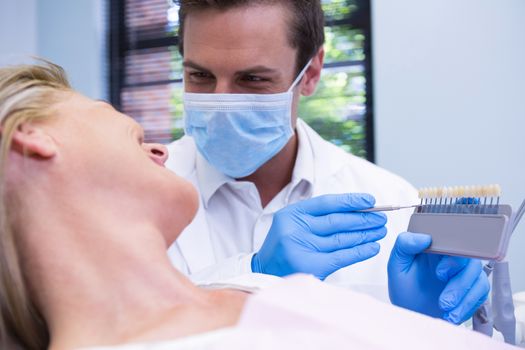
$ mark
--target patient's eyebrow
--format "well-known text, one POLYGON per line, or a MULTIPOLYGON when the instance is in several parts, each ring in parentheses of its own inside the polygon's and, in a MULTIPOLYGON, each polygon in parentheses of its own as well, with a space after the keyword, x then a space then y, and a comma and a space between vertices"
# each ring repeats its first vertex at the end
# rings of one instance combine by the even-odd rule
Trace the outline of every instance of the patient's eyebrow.
POLYGON ((135 123, 133 127, 133 130, 134 132, 138 137, 140 141, 140 142, 144 142, 145 136, 143 127, 141 126, 137 123, 135 123))

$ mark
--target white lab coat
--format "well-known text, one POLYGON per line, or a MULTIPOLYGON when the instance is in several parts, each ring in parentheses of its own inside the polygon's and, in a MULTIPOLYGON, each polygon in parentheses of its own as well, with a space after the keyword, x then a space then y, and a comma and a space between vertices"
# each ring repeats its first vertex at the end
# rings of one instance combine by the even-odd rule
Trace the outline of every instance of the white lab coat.
MULTIPOLYGON (((230 278, 251 272, 250 262, 254 251, 259 249, 264 239, 253 239, 253 246, 245 246, 236 252, 228 251, 229 256, 225 256, 223 251, 224 247, 214 242, 211 235, 218 226, 224 225, 222 232, 236 233, 230 237, 246 237, 262 231, 266 234, 271 224, 271 219, 260 224, 249 220, 241 225, 232 223, 213 216, 219 216, 208 207, 209 192, 203 179, 210 179, 209 174, 198 173, 205 171, 210 172, 210 166, 197 151, 192 138, 186 136, 168 146, 170 154, 166 166, 191 182, 199 190, 200 206, 195 218, 170 248, 168 254, 173 264, 197 283, 207 283, 230 278)), ((369 193, 375 196, 377 205, 394 205, 413 204, 417 202, 417 191, 403 179, 365 160, 347 153, 323 139, 299 118, 297 125, 297 132, 300 152, 311 154, 310 181, 311 187, 301 195, 285 199, 279 206, 284 206, 305 198, 327 194, 352 192, 361 193, 369 193)), ((406 230, 411 211, 403 210, 388 213, 388 235, 381 241, 381 251, 376 257, 338 271, 328 277, 326 281, 358 290, 385 300, 387 299, 387 262, 397 234, 406 230)), ((224 205, 230 204, 226 193, 224 205)), ((224 181, 235 182, 232 178, 224 181)))

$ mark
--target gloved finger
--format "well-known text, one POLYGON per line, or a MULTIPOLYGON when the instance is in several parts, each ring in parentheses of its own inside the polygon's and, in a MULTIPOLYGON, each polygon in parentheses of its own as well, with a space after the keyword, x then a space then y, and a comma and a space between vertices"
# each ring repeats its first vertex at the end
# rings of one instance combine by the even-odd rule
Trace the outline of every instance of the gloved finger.
POLYGON ((337 213, 314 217, 308 217, 308 224, 310 229, 314 234, 324 236, 342 232, 363 231, 378 228, 383 226, 387 223, 387 218, 385 214, 380 212, 362 213, 351 212, 349 213, 337 213))
POLYGON ((373 207, 375 203, 375 199, 371 194, 349 193, 339 194, 324 195, 300 202, 294 205, 295 209, 307 214, 314 216, 324 215, 341 212, 351 212, 357 210, 367 209, 373 207))
POLYGON ((380 249, 380 245, 375 242, 370 242, 347 249, 343 249, 323 254, 328 265, 329 263, 333 268, 333 272, 339 269, 371 258, 379 253, 380 249))
POLYGON ((463 257, 449 256, 444 256, 440 261, 436 267, 436 275, 439 280, 446 282, 456 275, 458 273, 465 268, 471 259, 463 257))
POLYGON ((486 274, 482 272, 472 287, 457 307, 444 315, 444 319, 455 324, 460 324, 470 318, 483 303, 487 300, 490 289, 490 285, 486 274))
POLYGON ((385 237, 387 231, 386 227, 382 227, 365 231, 341 232, 322 237, 320 236, 310 236, 309 241, 319 252, 330 252, 350 248, 379 240, 385 237))
POLYGON ((400 273, 409 269, 416 255, 421 253, 431 245, 431 236, 426 234, 413 233, 409 232, 405 232, 398 235, 389 259, 388 266, 389 273, 400 273))
POLYGON ((439 298, 439 307, 445 311, 451 311, 458 306, 469 292, 478 279, 481 274, 485 275, 482 268, 480 261, 475 259, 468 259, 467 265, 458 273, 448 281, 439 298))
MULTIPOLYGON (((461 324, 474 316, 474 315, 479 308, 483 306, 488 299, 489 295, 488 291, 483 297, 479 299, 469 311, 465 312, 463 317, 459 322, 455 322, 455 324, 461 324)), ((449 313, 448 315, 446 315, 450 323, 451 318, 454 321, 455 317, 451 317, 449 313)))

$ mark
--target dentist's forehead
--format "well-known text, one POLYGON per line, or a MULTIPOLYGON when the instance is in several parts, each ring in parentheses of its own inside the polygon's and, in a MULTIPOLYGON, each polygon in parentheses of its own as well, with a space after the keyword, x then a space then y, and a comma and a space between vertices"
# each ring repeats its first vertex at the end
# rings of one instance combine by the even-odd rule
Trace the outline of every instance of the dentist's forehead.
POLYGON ((218 50, 222 51, 226 50, 232 53, 249 50, 257 50, 263 47, 273 48, 278 47, 291 47, 288 38, 288 17, 284 6, 272 4, 236 7, 224 11, 212 10, 197 11, 189 13, 184 23, 184 34, 183 41, 185 55, 189 45, 196 46, 204 46, 208 50, 214 51, 218 50))

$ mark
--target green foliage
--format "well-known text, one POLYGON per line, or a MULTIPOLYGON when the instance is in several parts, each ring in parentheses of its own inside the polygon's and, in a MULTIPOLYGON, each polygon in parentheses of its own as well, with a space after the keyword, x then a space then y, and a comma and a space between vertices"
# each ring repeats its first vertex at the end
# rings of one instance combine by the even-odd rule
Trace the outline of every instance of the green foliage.
POLYGON ((352 71, 325 71, 319 85, 316 93, 312 96, 304 98, 300 101, 298 112, 299 116, 304 120, 325 139, 356 155, 366 157, 365 149, 364 106, 366 99, 364 91, 364 79, 359 68, 352 71))
POLYGON ((171 132, 173 141, 180 138, 184 135, 183 124, 183 108, 182 97, 183 87, 181 83, 176 84, 172 84, 171 99, 170 107, 171 112, 172 128, 171 132))
POLYGON ((329 27, 325 27, 325 63, 345 61, 359 61, 364 60, 364 36, 361 30, 355 30, 346 25, 345 26, 329 27))
POLYGON ((327 21, 332 20, 340 20, 349 17, 354 11, 358 9, 358 5, 356 0, 321 0, 322 6, 327 21))
POLYGON ((171 79, 182 79, 183 77, 183 59, 178 50, 178 46, 170 46, 169 49, 171 56, 171 63, 170 61, 172 75, 171 73, 171 79))

